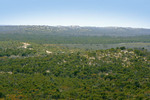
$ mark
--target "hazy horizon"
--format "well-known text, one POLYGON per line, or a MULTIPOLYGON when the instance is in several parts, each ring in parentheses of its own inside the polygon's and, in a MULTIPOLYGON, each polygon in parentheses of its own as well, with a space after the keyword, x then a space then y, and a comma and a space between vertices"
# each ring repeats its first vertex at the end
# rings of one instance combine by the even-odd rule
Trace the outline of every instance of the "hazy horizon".
POLYGON ((12 24, 14 25, 0 25, 1 26, 43 26, 56 27, 91 27, 104 28, 127 28, 140 29, 150 29, 150 28, 140 27, 128 27, 124 26, 126 27, 122 26, 87 26, 73 25, 40 25, 36 24, 38 25, 31 25, 33 24, 29 25, 25 24, 27 25, 16 25, 12 24))
POLYGON ((127 0, 123 1, 117 0, 68 0, 1 0, 0 3, 0 25, 38 25, 59 26, 71 26, 92 27, 121 27, 142 28, 150 28, 150 5, 149 7, 150 1, 148 0, 127 0))

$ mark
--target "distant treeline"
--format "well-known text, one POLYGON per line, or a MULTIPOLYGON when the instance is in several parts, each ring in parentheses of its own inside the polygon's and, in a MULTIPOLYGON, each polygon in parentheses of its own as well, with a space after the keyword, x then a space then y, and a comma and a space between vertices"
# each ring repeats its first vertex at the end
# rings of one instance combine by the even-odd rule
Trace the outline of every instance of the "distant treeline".
POLYGON ((115 27, 87 27, 71 26, 54 26, 56 27, 52 26, 0 26, 0 34, 7 34, 5 33, 12 34, 16 33, 21 34, 40 34, 38 33, 43 34, 55 35, 64 36, 115 36, 120 37, 133 36, 150 35, 150 29, 135 28, 131 28, 115 27))
POLYGON ((18 41, 31 42, 43 44, 109 44, 122 43, 126 43, 143 42, 150 42, 150 36, 140 36, 124 37, 118 37, 102 36, 63 36, 57 35, 41 34, 0 34, 0 41, 16 40, 18 41))

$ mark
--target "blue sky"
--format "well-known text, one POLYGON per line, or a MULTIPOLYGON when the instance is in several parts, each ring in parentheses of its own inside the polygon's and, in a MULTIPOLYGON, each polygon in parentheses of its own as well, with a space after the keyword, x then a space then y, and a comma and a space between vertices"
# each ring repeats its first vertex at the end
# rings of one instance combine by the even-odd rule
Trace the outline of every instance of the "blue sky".
POLYGON ((0 25, 48 25, 52 26, 61 25, 66 26, 70 25, 91 26, 105 27, 109 26, 128 27, 129 27, 150 28, 150 0, 0 0, 0 25))

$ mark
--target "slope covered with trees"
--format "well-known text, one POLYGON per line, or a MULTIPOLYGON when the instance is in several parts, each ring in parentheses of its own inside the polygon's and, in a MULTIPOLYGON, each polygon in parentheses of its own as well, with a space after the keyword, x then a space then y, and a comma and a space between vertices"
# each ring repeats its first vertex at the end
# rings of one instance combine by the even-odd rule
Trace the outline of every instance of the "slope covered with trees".
POLYGON ((30 100, 37 99, 84 99, 92 100, 101 99, 107 100, 124 99, 133 99, 137 100, 146 99, 146 100, 150 99, 150 53, 145 49, 127 49, 124 47, 115 48, 104 50, 93 50, 75 49, 71 49, 61 46, 53 44, 41 44, 29 43, 14 41, 0 41, 0 46, 0 98, 5 99, 26 99, 30 100))
POLYGON ((67 27, 61 26, 57 27, 47 26, 0 26, 0 99, 13 100, 24 99, 22 100, 27 100, 64 99, 69 99, 102 100, 122 100, 126 99, 131 100, 149 100, 150 98, 150 39, 150 30, 148 29, 118 28, 111 27, 107 28, 93 27, 83 27, 73 26, 67 27))

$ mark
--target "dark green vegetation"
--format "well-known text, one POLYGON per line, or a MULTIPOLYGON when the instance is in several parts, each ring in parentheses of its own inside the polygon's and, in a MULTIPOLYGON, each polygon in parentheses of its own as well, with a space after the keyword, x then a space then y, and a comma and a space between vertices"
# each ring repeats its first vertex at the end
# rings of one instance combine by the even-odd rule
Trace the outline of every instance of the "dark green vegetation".
POLYGON ((61 35, 56 32, 56 34, 49 33, 41 33, 44 32, 40 29, 36 31, 33 29, 36 33, 31 33, 27 31, 17 29, 8 31, 5 27, 4 30, 1 26, 0 43, 0 99, 9 99, 13 100, 17 99, 30 100, 36 99, 34 100, 57 99, 74 99, 97 100, 122 100, 126 99, 133 100, 150 100, 150 52, 142 47, 149 47, 149 35, 145 36, 133 36, 129 38, 124 36, 123 37, 105 36, 100 37, 95 35, 96 36, 77 36, 69 35, 65 36, 64 34, 61 35), (100 46, 107 50, 99 50, 100 46), (126 38, 127 42, 125 43, 121 41, 126 38), (132 48, 137 47, 137 50, 132 48), (124 47, 125 44, 128 48, 124 47), (98 41, 95 43, 92 41, 98 41), (38 36, 43 36, 42 38, 38 36), (107 48, 112 48, 110 49, 106 49, 107 48), (66 39, 70 39, 69 41, 66 39))
POLYGON ((36 43, 49 44, 108 44, 125 43, 144 42, 150 42, 150 29, 142 29, 124 28, 112 28, 114 27, 107 28, 89 27, 66 27, 60 26, 62 27, 43 26, 0 26, 0 40, 2 41, 11 40, 15 40, 27 42, 32 42, 36 43))

